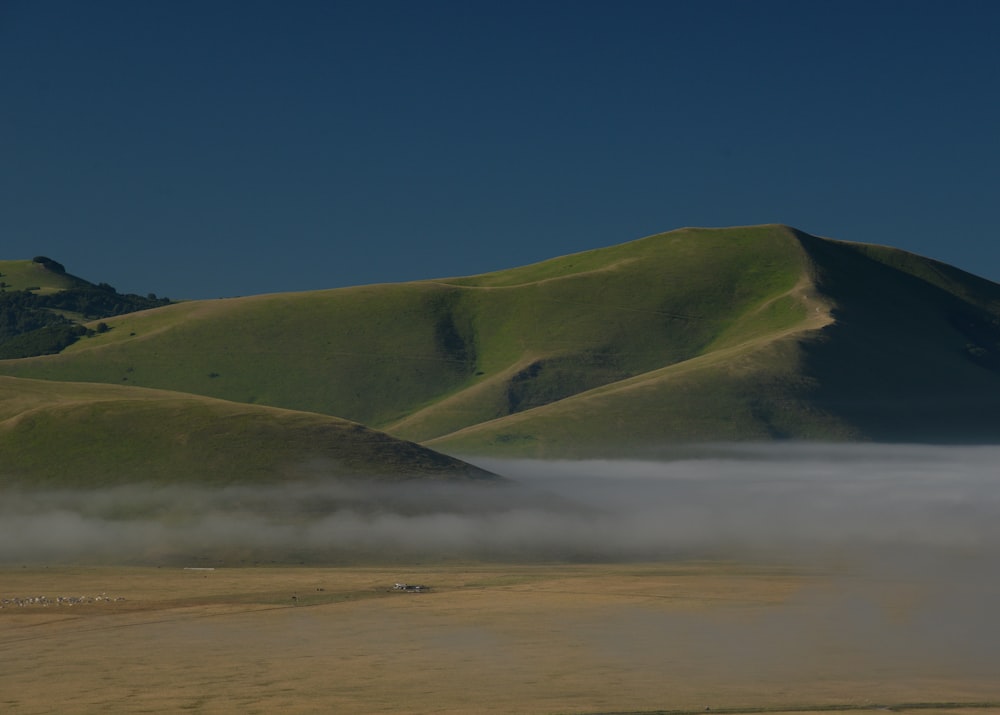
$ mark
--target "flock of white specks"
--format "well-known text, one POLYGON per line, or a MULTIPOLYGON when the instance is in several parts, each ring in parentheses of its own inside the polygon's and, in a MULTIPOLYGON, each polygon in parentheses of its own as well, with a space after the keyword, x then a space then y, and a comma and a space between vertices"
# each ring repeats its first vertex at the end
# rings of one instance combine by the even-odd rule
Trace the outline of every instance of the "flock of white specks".
POLYGON ((20 598, 16 597, 0 599, 0 609, 4 608, 36 606, 46 607, 51 606, 69 606, 100 603, 110 603, 124 601, 125 597, 113 597, 104 593, 94 596, 60 596, 52 598, 43 595, 20 598))

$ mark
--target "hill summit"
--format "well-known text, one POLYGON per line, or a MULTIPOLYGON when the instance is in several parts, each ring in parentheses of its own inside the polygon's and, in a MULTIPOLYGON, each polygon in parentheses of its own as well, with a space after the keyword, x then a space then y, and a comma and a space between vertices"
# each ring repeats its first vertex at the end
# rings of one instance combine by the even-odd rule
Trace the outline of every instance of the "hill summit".
POLYGON ((0 373, 15 377, 140 387, 344 418, 450 453, 555 457, 644 456, 684 442, 772 439, 995 442, 1000 435, 1000 286, 944 264, 896 249, 820 238, 780 224, 720 229, 683 229, 522 267, 475 276, 175 304, 106 319, 108 330, 73 344, 56 355, 0 361, 0 373))

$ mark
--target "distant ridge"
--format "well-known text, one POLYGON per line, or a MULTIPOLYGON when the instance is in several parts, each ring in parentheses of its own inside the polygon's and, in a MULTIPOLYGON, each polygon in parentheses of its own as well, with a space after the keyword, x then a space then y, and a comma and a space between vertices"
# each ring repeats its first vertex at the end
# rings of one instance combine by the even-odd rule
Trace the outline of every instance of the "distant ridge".
POLYGON ((995 442, 1000 438, 1000 286, 944 264, 891 248, 819 238, 783 225, 714 229, 683 229, 518 268, 475 276, 177 304, 105 320, 110 330, 77 342, 58 355, 0 362, 0 373, 19 377, 146 387, 346 418, 454 454, 572 457, 653 455, 678 442, 787 439, 995 442))

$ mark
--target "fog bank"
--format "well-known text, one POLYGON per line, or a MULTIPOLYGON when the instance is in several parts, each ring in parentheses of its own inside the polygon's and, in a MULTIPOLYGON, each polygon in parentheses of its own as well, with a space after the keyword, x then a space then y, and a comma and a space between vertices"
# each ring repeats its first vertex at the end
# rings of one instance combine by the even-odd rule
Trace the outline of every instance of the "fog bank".
POLYGON ((444 558, 631 560, 686 558, 742 558, 905 567, 932 557, 945 563, 988 560, 1000 553, 1000 490, 996 474, 1000 447, 942 447, 879 445, 795 445, 711 445, 689 448, 670 461, 478 461, 478 465, 516 480, 517 486, 414 484, 391 486, 338 483, 216 489, 136 485, 87 491, 3 492, 0 504, 0 561, 8 563, 79 561, 151 562, 180 558, 221 562, 237 559, 330 561, 370 556, 387 559, 444 558))

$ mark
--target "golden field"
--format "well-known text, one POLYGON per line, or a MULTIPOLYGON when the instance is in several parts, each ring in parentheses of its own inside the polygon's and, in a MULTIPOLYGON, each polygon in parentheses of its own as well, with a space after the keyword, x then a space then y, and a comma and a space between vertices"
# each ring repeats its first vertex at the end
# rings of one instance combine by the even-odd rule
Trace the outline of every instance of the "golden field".
POLYGON ((0 575, 0 661, 0 711, 7 713, 482 713, 739 712, 874 711, 889 707, 900 711, 1000 713, 1000 680, 993 650, 964 649, 939 614, 933 591, 903 576, 877 576, 728 563, 522 565, 467 563, 366 567, 219 568, 215 570, 138 567, 2 567, 0 575), (394 582, 427 584, 426 594, 392 591, 394 582), (108 600, 57 606, 57 598, 102 596, 108 600), (16 605, 12 600, 45 595, 50 604, 16 605))

